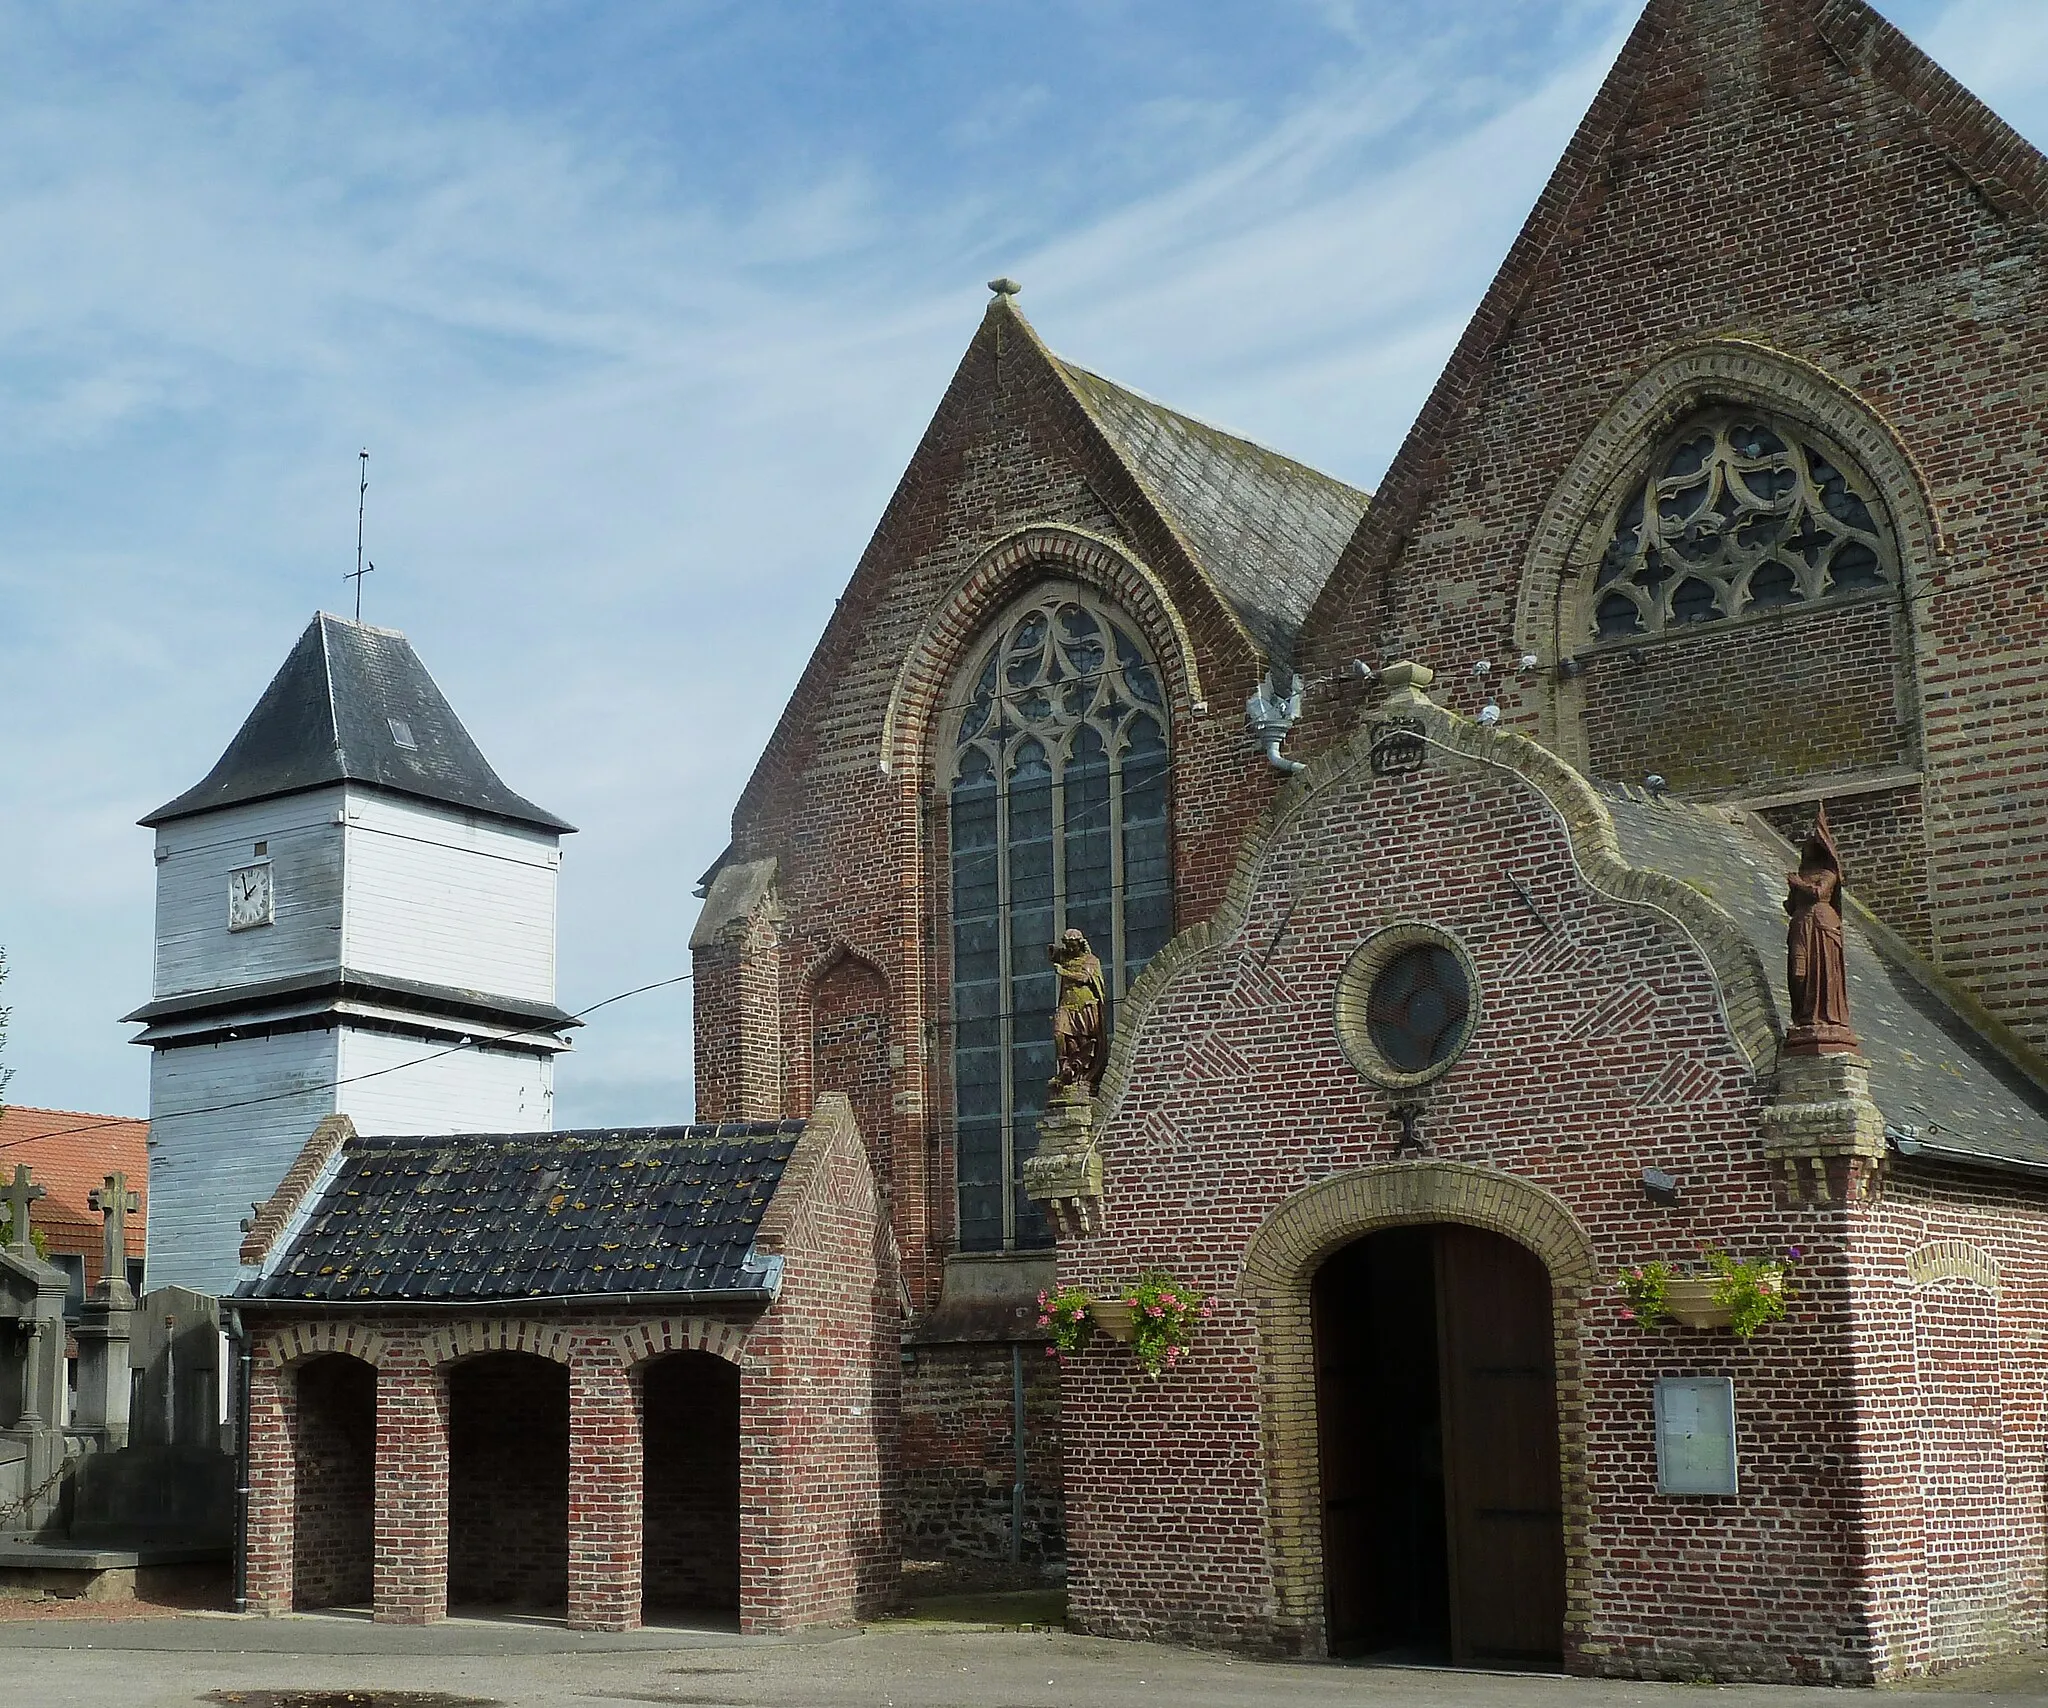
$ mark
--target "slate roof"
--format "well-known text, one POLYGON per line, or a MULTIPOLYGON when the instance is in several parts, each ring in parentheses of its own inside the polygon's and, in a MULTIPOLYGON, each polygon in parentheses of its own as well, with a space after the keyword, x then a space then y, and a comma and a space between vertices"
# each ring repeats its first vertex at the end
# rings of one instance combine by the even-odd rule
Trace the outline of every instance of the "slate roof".
POLYGON ((319 613, 309 625, 217 764, 203 781, 139 821, 152 827, 229 805, 258 801, 343 781, 354 781, 556 832, 573 832, 574 826, 508 789, 485 759, 403 634, 319 613))
MULTIPOLYGON (((1907 952, 1865 928, 1852 908, 1845 916, 1845 954, 1851 1019, 1870 1064, 1870 1091, 1900 1149, 2048 1166, 2048 1093, 2018 1069, 1938 994, 1936 976, 1907 952)), ((1625 858, 1633 865, 1665 872, 1690 884, 1732 916, 1757 948, 1770 978, 1782 1031, 1791 1010, 1785 978, 1785 875, 1797 862, 1777 837, 1765 837, 1738 813, 1627 792, 1607 797, 1625 858)), ((1852 898, 1856 873, 1846 873, 1852 898)))
POLYGON ((1273 661, 1290 662, 1299 629, 1369 504, 1369 494, 1276 453, 1166 407, 1074 364, 1054 359, 1083 406, 1194 553, 1199 567, 1273 661))
POLYGON ((693 1293, 757 1294, 771 1284, 766 1270, 748 1265, 756 1230, 804 1127, 789 1121, 438 1137, 358 1137, 347 1141, 309 1207, 260 1278, 237 1289, 241 1297, 277 1301, 438 1301, 693 1293))

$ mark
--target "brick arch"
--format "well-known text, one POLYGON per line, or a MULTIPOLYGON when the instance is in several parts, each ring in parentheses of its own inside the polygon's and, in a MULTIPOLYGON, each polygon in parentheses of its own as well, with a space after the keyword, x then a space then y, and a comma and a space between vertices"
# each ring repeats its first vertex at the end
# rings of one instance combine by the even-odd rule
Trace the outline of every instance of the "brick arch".
POLYGON ((800 1107, 807 1112, 823 1091, 840 1091, 849 1098, 878 1175, 887 1176, 892 1125, 892 983, 881 966, 868 956, 841 942, 811 964, 800 981, 801 1014, 806 1044, 795 1067, 802 1081, 800 1107))
POLYGON ((613 1338, 620 1361, 631 1369, 672 1352, 702 1351, 743 1368, 746 1331, 737 1325, 699 1317, 667 1317, 639 1324, 613 1338))
POLYGON ((1996 1258, 1969 1241, 1958 1239, 1929 1241, 1907 1254, 1905 1264, 1910 1286, 1925 1287, 1949 1281, 1958 1281, 1978 1287, 1996 1296, 2001 1292, 2001 1272, 1996 1258))
POLYGON ((532 1354, 565 1365, 571 1364, 571 1331, 531 1319, 465 1319, 432 1329, 424 1338, 428 1365, 436 1367, 489 1352, 508 1351, 532 1354))
POLYGON ((270 1369, 280 1369, 321 1356, 335 1353, 351 1356, 376 1368, 381 1368, 387 1347, 383 1336, 361 1322, 319 1321, 286 1324, 265 1339, 263 1355, 270 1369))
POLYGON ((1169 683, 1177 677, 1183 703, 1174 708, 1179 717, 1205 702, 1193 640, 1163 581, 1147 566, 1108 539, 1071 526, 1040 524, 1018 530, 991 545, 939 602, 912 643, 896 676, 882 724, 878 762, 882 772, 916 774, 950 681, 991 621, 1036 581, 1059 575, 1083 584, 1128 614, 1141 632, 1169 683))
MULTIPOLYGON (((1913 644, 1907 661, 1917 677, 1924 640, 1920 598, 1946 545, 1924 474, 1890 423, 1857 393, 1812 363, 1753 341, 1715 338, 1668 353, 1637 376, 1580 445, 1550 496, 1524 557, 1515 612, 1516 647, 1551 665, 1583 649, 1595 568, 1605 545, 1599 527, 1655 443, 1693 412, 1716 404, 1749 405, 1802 421, 1852 456, 1876 485, 1890 515, 1900 563, 1898 597, 1909 614, 1913 644)), ((1552 674, 1543 720, 1542 738, 1574 757, 1581 687, 1552 674)), ((1916 682, 1911 722, 1917 737, 1919 699, 1916 682)))
POLYGON ((1247 1247, 1238 1289, 1255 1311, 1258 1331, 1269 1558, 1280 1626, 1303 1635, 1312 1653, 1326 1642, 1318 1435, 1311 1288, 1317 1269, 1338 1247, 1383 1228, 1438 1222, 1466 1223, 1515 1240, 1542 1260, 1551 1274, 1566 1571, 1566 1640, 1586 1628, 1592 1613, 1591 1584, 1585 1561, 1590 1502, 1585 1451, 1580 1309, 1598 1279, 1592 1238, 1559 1198, 1529 1181, 1495 1170, 1442 1161, 1391 1163, 1340 1174, 1295 1192, 1266 1218, 1247 1247))

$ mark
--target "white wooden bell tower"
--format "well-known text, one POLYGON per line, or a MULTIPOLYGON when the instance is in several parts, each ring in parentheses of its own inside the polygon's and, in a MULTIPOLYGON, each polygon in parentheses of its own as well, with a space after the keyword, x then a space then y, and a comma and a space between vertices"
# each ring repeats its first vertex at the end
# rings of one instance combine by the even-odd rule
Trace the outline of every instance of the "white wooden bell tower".
POLYGON ((552 1126, 553 1062, 575 1021, 555 1005, 556 884, 567 823, 508 790, 484 759, 403 635, 324 614, 316 616, 208 778, 141 821, 156 831, 157 895, 153 999, 127 1018, 146 1027, 136 1041, 153 1049, 148 1283, 222 1294, 236 1284, 241 1220, 274 1189, 321 1117, 341 1111, 365 1134, 531 1131, 552 1126))

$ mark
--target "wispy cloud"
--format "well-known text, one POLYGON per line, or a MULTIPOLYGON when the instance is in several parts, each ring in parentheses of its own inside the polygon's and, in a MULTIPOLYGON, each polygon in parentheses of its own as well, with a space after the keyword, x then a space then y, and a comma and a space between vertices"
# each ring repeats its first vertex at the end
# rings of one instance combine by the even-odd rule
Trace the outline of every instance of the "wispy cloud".
MULTIPOLYGON (((139 1110, 144 1064, 112 1018, 147 995, 152 870, 136 818, 210 766, 315 605, 339 606, 353 550, 355 451, 371 446, 369 617, 406 628, 507 781, 582 825, 563 878, 562 999, 572 1008, 687 966, 693 878, 721 847, 731 803, 976 322, 984 277, 1015 271, 1034 319, 1062 352, 1358 482, 1376 480, 1633 16, 1633 0, 1446 0, 1427 21, 1402 5, 1046 6, 1027 27, 993 9, 680 6, 651 13, 375 4, 349 16, 231 4, 43 11, 0 3, 0 217, 10 264, 0 271, 0 791, 0 936, 15 964, 17 1097, 139 1110)), ((561 1121, 677 1117, 690 1106, 687 986, 608 1009, 561 1069, 561 1121)), ((1958 2, 2020 29, 2029 13, 1958 2)))

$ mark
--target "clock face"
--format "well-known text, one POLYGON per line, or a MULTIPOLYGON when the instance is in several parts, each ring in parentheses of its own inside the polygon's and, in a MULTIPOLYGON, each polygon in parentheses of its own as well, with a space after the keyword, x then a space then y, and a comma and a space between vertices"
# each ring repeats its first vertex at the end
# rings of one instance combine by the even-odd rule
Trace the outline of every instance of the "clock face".
POLYGON ((274 892, 271 866, 265 862, 233 869, 228 877, 228 922, 231 932, 271 924, 274 918, 274 892))

